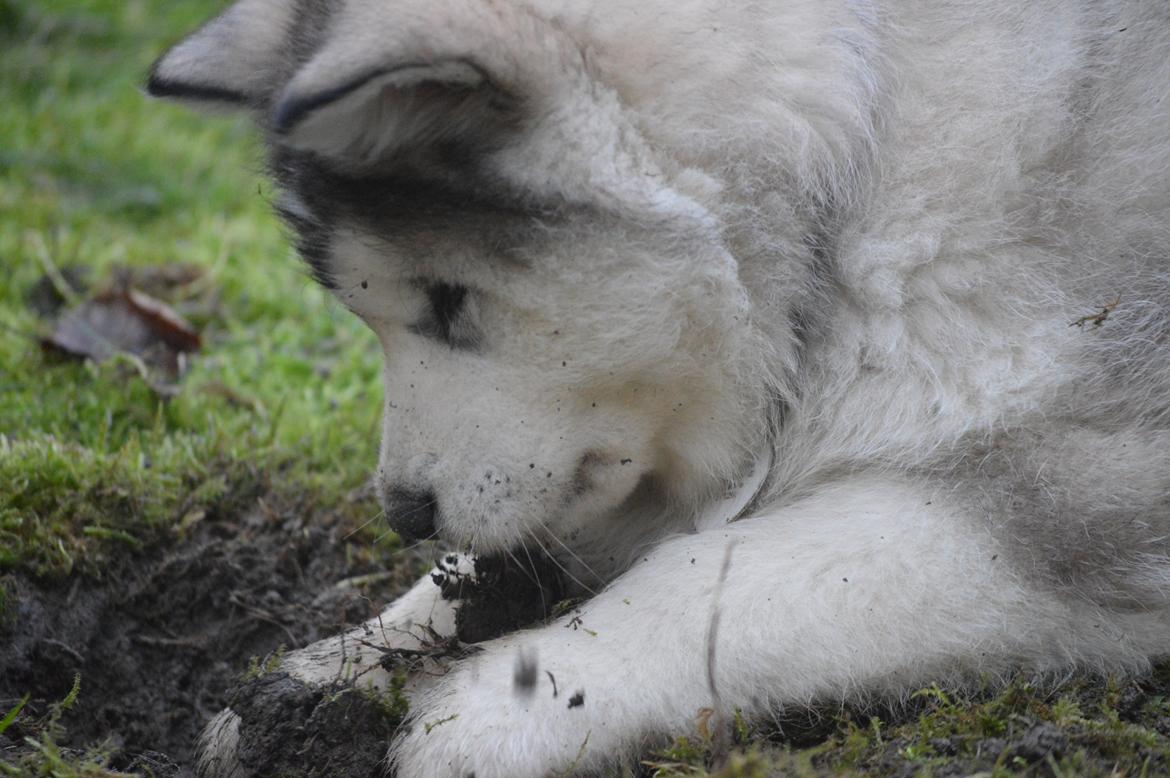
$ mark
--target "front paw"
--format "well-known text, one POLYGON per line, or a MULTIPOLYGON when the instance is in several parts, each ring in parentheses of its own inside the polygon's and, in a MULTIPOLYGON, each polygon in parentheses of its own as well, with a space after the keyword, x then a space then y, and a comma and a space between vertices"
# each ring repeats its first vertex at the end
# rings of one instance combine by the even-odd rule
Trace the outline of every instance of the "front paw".
POLYGON ((586 768, 607 753, 612 757, 614 751, 603 746, 609 740, 605 716, 571 663, 542 664, 536 648, 518 641, 498 641, 460 663, 428 689, 412 700, 408 731, 394 744, 389 758, 399 778, 497 778, 520 778, 573 773, 586 768))

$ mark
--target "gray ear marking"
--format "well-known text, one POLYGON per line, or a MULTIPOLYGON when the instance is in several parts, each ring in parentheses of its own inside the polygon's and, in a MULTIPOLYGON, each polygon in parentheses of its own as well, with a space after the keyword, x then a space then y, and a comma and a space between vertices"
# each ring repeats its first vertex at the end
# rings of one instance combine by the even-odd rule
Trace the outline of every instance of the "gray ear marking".
POLYGON ((251 102, 245 94, 222 87, 183 83, 162 78, 158 73, 158 63, 156 62, 149 75, 144 88, 147 95, 155 98, 185 100, 199 102, 222 103, 243 106, 251 102))
POLYGON ((375 68, 352 77, 339 85, 318 91, 301 94, 295 79, 278 103, 273 115, 273 128, 279 133, 286 134, 317 110, 337 103, 367 88, 373 93, 386 88, 396 89, 404 92, 430 84, 443 88, 453 94, 468 91, 491 83, 484 70, 470 61, 459 59, 433 63, 415 62, 375 68))
POLYGON ((450 58, 433 61, 412 61, 368 67, 346 77, 333 68, 310 63, 286 86, 269 116, 269 127, 280 142, 290 148, 311 152, 353 168, 388 160, 408 149, 414 150, 461 147, 468 151, 493 146, 516 124, 522 102, 497 84, 483 67, 466 58, 450 58))
POLYGON ((290 34, 296 23, 297 4, 292 0, 237 0, 220 14, 171 47, 154 62, 146 81, 145 92, 150 96, 210 106, 245 108, 264 104, 287 67, 290 34))
POLYGON ((343 84, 316 94, 301 96, 286 96, 278 102, 272 117, 272 130, 281 135, 285 135, 292 131, 298 124, 316 110, 335 102, 365 86, 375 79, 387 74, 387 70, 381 69, 358 76, 343 84))
POLYGON ((460 59, 436 63, 408 63, 374 69, 353 77, 337 86, 314 93, 299 95, 294 91, 279 100, 272 116, 272 128, 279 134, 286 135, 316 110, 329 106, 369 86, 388 87, 404 90, 430 83, 444 87, 453 92, 468 90, 487 85, 494 87, 486 72, 477 65, 467 60, 460 59))

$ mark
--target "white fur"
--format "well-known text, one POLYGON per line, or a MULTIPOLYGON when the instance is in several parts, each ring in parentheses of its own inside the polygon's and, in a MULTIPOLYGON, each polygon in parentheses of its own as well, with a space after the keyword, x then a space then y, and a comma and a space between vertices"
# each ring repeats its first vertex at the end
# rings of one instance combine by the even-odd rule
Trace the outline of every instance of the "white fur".
MULTIPOLYGON (((473 172, 450 184, 523 194, 529 218, 469 211, 439 226, 407 208, 386 225, 357 212, 315 214, 301 197, 297 220, 328 229, 327 269, 341 300, 375 329, 385 350, 387 399, 379 482, 435 492, 443 537, 475 554, 544 548, 587 590, 599 590, 578 615, 491 641, 439 679, 417 679, 410 728, 390 749, 399 776, 522 776, 599 771, 693 725, 703 707, 756 714, 813 700, 897 696, 932 681, 1072 668, 1139 670, 1170 646, 1170 284, 1170 14, 1162 2, 799 0, 776 4, 530 0, 524 3, 347 0, 310 58, 283 62, 284 78, 250 96, 260 120, 376 68, 423 65, 409 80, 376 81, 319 106, 273 145, 310 151, 346 170, 389 176, 445 138, 476 154, 473 172), (483 335, 480 349, 457 349, 411 329, 428 311, 427 282, 469 288, 459 325, 483 335), (512 688, 518 656, 539 662, 535 691, 512 688), (706 677, 714 613, 714 677, 706 677)), ((232 48, 214 24, 161 62, 159 73, 207 84, 201 52, 232 48)), ((341 648, 353 635, 290 654, 284 667, 315 683, 345 672, 341 648)), ((438 597, 425 580, 383 615, 381 628, 417 625, 438 597)), ((232 751, 230 713, 211 734, 211 756, 232 751)), ((286 172, 285 185, 311 195, 313 183, 286 172)), ((221 78, 236 85, 231 56, 221 78)))

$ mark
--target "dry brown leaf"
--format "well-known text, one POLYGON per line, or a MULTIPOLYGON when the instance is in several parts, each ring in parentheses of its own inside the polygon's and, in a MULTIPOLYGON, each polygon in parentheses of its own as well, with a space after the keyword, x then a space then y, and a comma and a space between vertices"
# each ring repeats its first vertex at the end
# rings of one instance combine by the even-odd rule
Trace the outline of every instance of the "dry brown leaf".
POLYGON ((186 320, 164 303, 137 290, 125 289, 103 292, 65 313, 58 321, 52 334, 42 339, 42 346, 45 350, 71 357, 101 362, 121 353, 130 354, 140 358, 147 366, 160 368, 173 377, 181 373, 182 355, 200 350, 201 336, 186 320))

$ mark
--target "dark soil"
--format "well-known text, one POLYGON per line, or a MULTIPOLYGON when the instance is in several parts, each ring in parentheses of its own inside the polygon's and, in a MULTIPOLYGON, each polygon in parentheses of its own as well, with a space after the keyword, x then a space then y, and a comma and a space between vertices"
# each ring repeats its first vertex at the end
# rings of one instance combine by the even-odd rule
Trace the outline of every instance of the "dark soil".
POLYGON ((462 600, 456 615, 457 637, 461 643, 473 644, 494 638, 546 619, 553 615, 554 608, 564 600, 566 592, 559 568, 544 556, 532 555, 528 567, 502 558, 480 558, 475 561, 475 582, 464 579, 446 580, 441 584, 444 598, 462 600))
POLYGON ((263 674, 241 685, 231 696, 230 707, 240 718, 238 760, 240 766, 251 775, 342 776, 349 778, 380 778, 384 774, 386 749, 406 709, 389 706, 386 701, 351 687, 340 691, 319 687, 310 687, 282 672, 263 674))
MULTIPOLYGON (((338 517, 305 518, 305 513, 268 496, 239 515, 204 518, 182 539, 171 538, 111 565, 99 580, 79 576, 58 584, 12 573, 0 579, 8 604, 0 624, 0 718, 27 692, 32 698, 14 726, 0 737, 0 763, 15 762, 31 750, 24 738, 39 736, 38 723, 70 692, 76 673, 81 677, 80 699, 61 719, 61 745, 78 749, 105 741, 112 769, 168 778, 193 775, 194 739, 211 717, 228 705, 241 717, 238 759, 246 774, 380 777, 386 748, 404 712, 393 694, 376 696, 348 688, 312 689, 280 672, 267 672, 264 658, 279 647, 297 648, 371 617, 422 570, 419 557, 404 559, 390 576, 362 538, 345 539, 350 527, 338 517), (355 578, 372 576, 375 585, 353 585, 355 578)), ((809 748, 809 765, 819 773, 895 776, 952 776, 994 771, 1023 775, 1170 775, 1170 664, 1149 678, 1116 683, 1081 676, 1049 688, 1015 684, 1006 691, 917 701, 896 711, 884 709, 880 723, 864 712, 834 709, 797 715, 755 732, 741 747, 776 754, 779 766, 791 752, 809 748), (1074 699, 1079 713, 1056 715, 1057 699, 1074 699)), ((542 564, 528 571, 493 560, 478 564, 475 579, 447 579, 440 585, 466 603, 457 620, 460 641, 435 650, 450 651, 545 617, 564 592, 547 587, 559 580, 555 570, 542 564)))
MULTIPOLYGON (((386 749, 408 708, 398 689, 379 694, 361 691, 342 679, 327 688, 311 687, 281 672, 263 672, 234 689, 228 705, 239 718, 238 738, 232 775, 346 776, 350 778, 379 778, 384 774, 386 749)), ((475 650, 474 644, 547 618, 564 594, 558 569, 550 561, 534 561, 528 568, 504 559, 477 559, 474 576, 437 572, 431 575, 445 597, 462 601, 456 616, 457 636, 423 650, 387 651, 380 662, 391 673, 408 673, 424 655, 434 659, 455 659, 475 650)), ((457 557, 447 557, 453 566, 457 557)))
POLYGON ((74 578, 63 583, 42 582, 13 573, 0 579, 7 592, 8 609, 0 628, 0 716, 27 693, 32 698, 15 725, 0 737, 0 762, 17 759, 37 720, 67 695, 78 672, 82 678, 79 701, 62 717, 66 746, 81 747, 107 740, 113 768, 140 770, 158 775, 189 775, 195 737, 210 717, 223 708, 253 657, 263 657, 281 646, 297 648, 370 617, 416 575, 407 563, 391 576, 376 576, 374 586, 347 586, 347 579, 381 572, 380 561, 369 556, 364 539, 344 540, 348 528, 334 517, 307 519, 292 506, 278 506, 273 499, 260 499, 240 518, 206 518, 190 530, 187 540, 155 543, 153 551, 137 553, 106 570, 100 580, 74 578))

